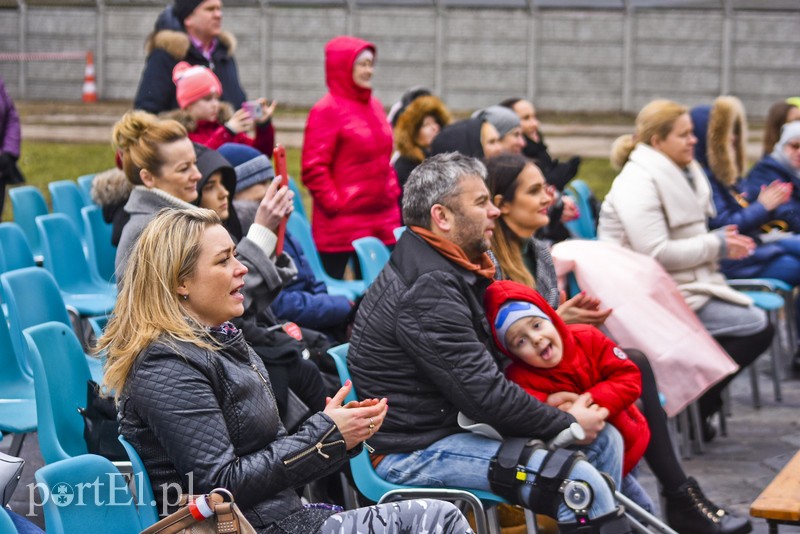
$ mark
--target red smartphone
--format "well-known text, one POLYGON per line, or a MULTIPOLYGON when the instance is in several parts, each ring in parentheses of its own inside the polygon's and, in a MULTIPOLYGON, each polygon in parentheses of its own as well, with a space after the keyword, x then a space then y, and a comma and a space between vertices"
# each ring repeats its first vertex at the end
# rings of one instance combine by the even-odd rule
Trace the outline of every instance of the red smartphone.
MULTIPOLYGON (((286 154, 285 149, 281 144, 276 144, 273 153, 274 168, 276 176, 281 176, 280 188, 288 187, 288 173, 286 163, 286 154)), ((286 227, 288 219, 288 215, 280 222, 277 233, 276 255, 282 254, 284 245, 286 227)))

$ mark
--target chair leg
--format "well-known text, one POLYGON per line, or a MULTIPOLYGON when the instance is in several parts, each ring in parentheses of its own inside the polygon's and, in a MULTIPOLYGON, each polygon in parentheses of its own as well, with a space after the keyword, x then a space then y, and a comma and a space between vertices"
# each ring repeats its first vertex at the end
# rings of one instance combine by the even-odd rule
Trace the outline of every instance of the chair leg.
POLYGON ((21 451, 22 446, 24 441, 27 434, 23 433, 19 434, 14 434, 9 450, 8 455, 18 457, 21 451))
POLYGON ((690 416, 690 420, 694 433, 695 438, 693 441, 693 446, 697 454, 704 454, 704 449, 702 427, 702 422, 699 407, 696 401, 689 406, 690 416))
MULTIPOLYGON (((782 402, 781 382, 780 369, 781 365, 780 360, 781 349, 780 336, 776 333, 769 349, 771 364, 771 370, 774 392, 774 397, 776 402, 782 402)), ((770 311, 770 320, 777 328, 779 324, 776 311, 770 311)))
POLYGON ((536 516, 530 509, 524 508, 524 512, 526 521, 527 534, 538 534, 538 525, 537 521, 536 516))
POLYGON ((760 409, 762 405, 761 402, 757 366, 758 360, 756 359, 749 367, 753 405, 754 409, 760 409))
POLYGON ((689 407, 688 407, 678 414, 679 422, 681 426, 680 441, 681 455, 683 459, 687 460, 692 458, 692 450, 690 438, 690 424, 689 407))
POLYGON ((730 388, 726 387, 721 394, 722 404, 718 413, 720 431, 720 435, 726 438, 728 434, 727 427, 727 416, 728 406, 730 403, 730 398, 729 389, 730 388))
POLYGON ((501 534, 501 530, 498 512, 496 505, 490 507, 486 509, 486 515, 488 526, 488 530, 490 534, 501 534))

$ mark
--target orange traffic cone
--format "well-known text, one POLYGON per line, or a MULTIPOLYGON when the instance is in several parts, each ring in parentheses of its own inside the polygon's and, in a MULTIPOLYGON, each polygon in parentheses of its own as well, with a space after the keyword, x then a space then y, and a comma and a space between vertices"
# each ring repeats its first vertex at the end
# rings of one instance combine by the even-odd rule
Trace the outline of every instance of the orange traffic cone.
POLYGON ((97 102, 97 90, 95 80, 95 71, 93 57, 93 53, 88 50, 86 57, 86 63, 83 87, 82 90, 82 102, 97 102))

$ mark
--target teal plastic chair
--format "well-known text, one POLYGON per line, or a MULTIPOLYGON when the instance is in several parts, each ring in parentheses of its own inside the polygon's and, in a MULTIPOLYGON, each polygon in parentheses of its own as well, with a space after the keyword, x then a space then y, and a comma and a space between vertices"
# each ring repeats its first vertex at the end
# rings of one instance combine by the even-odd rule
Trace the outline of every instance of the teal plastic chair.
POLYGON ((91 191, 94 179, 96 175, 94 172, 90 174, 82 175, 76 180, 82 195, 84 199, 84 205, 87 206, 96 205, 93 200, 91 196, 91 191))
POLYGON ((303 197, 301 193, 300 189, 297 183, 293 178, 289 177, 288 181, 290 190, 294 193, 293 202, 293 213, 296 213, 300 215, 307 221, 309 220, 303 202, 303 197))
POLYGON ((87 383, 91 377, 80 343, 71 328, 59 322, 49 322, 25 329, 24 333, 33 370, 36 400, 38 437, 42 457, 47 464, 88 453, 84 435, 84 421, 77 408, 85 408, 87 401, 87 383))
MULTIPOLYGON (((774 397, 777 402, 782 402, 781 381, 780 373, 781 361, 780 336, 777 331, 778 321, 778 311, 782 309, 785 303, 783 298, 779 294, 765 291, 740 291, 752 299, 755 306, 763 310, 767 313, 770 323, 776 328, 776 332, 768 351, 771 362, 771 370, 774 392, 774 397)), ((756 362, 754 361, 749 367, 754 408, 761 408, 760 390, 759 389, 756 362)))
POLYGON ((0 375, 0 433, 5 434, 13 434, 12 442, 8 453, 13 456, 19 456, 25 437, 28 433, 36 431, 37 419, 34 386, 32 377, 25 373, 20 366, 20 362, 13 347, 9 329, 4 317, 0 316, 0 375))
POLYGON ((35 221, 36 217, 48 213, 48 209, 44 197, 37 187, 29 186, 9 188, 8 193, 12 203, 14 216, 14 220, 22 229, 27 239, 36 261, 41 261, 41 246, 39 234, 35 221))
MULTIPOLYGON (((452 501, 464 501, 472 507, 476 521, 476 532, 480 534, 489 532, 489 523, 496 523, 496 505, 508 502, 501 497, 490 492, 471 489, 445 488, 430 488, 393 484, 379 477, 372 466, 368 451, 364 449, 361 453, 350 459, 350 466, 355 484, 359 492, 372 501, 379 503, 415 498, 431 498, 452 501)), ((334 360, 341 384, 351 379, 347 363, 348 343, 329 349, 328 354, 334 360)), ((357 400, 357 395, 354 386, 346 398, 345 403, 357 400)))
POLYGON ((111 283, 115 282, 115 266, 116 248, 111 241, 113 226, 104 221, 102 211, 98 206, 93 205, 82 208, 81 213, 85 230, 86 241, 90 266, 99 279, 111 283))
POLYGON ((123 476, 112 462, 100 456, 88 454, 56 462, 45 466, 36 471, 35 478, 43 506, 47 534, 72 534, 91 531, 101 531, 107 534, 137 534, 143 529, 130 492, 123 476), (82 496, 79 506, 77 500, 82 496))
POLYGON ((136 498, 137 511, 143 528, 147 528, 159 520, 158 512, 154 494, 151 483, 143 462, 137 451, 133 447, 121 434, 118 439, 122 444, 126 451, 131 462, 136 498))
POLYGON ((53 208, 52 212, 63 214, 67 217, 82 240, 85 240, 84 229, 81 213, 81 209, 86 205, 85 200, 76 182, 69 180, 55 181, 48 184, 53 208))
POLYGON ((390 252, 387 246, 381 241, 374 237, 364 237, 351 241, 359 261, 363 280, 367 287, 377 278, 390 258, 390 252))
POLYGON ((579 213, 579 218, 564 224, 573 236, 584 239, 597 239, 596 228, 591 204, 590 200, 592 196, 591 190, 587 184, 581 180, 575 179, 570 182, 566 193, 575 200, 579 213))
POLYGON ((14 523, 4 507, 0 507, 0 534, 17 534, 18 531, 14 523))
POLYGON ((33 267, 36 265, 30 245, 22 229, 18 224, 10 222, 0 223, 0 272, 4 272, 27 267, 33 267))
POLYGON ((405 226, 401 226, 394 229, 393 232, 395 239, 399 241, 400 238, 405 231, 407 227, 405 226))
MULTIPOLYGON (((31 267, 0 274, 0 287, 4 301, 8 307, 8 316, 12 343, 21 363, 20 367, 30 376, 33 376, 27 344, 24 339, 23 332, 26 328, 51 321, 57 321, 71 328, 72 324, 68 312, 55 281, 50 273, 43 268, 31 267)), ((85 357, 95 381, 101 383, 103 374, 102 363, 99 359, 86 355, 85 357)))
POLYGON ((299 242, 316 278, 322 281, 326 284, 329 294, 343 296, 353 300, 363 294, 366 288, 364 282, 360 280, 339 280, 328 275, 323 268, 319 253, 313 240, 310 226, 307 220, 298 214, 292 213, 288 221, 287 229, 299 242))
POLYGON ((66 305, 76 310, 81 317, 106 316, 113 310, 116 300, 117 290, 116 285, 102 280, 92 272, 84 252, 81 240, 66 216, 58 213, 36 217, 36 222, 40 231, 45 268, 51 273, 56 281, 66 305))

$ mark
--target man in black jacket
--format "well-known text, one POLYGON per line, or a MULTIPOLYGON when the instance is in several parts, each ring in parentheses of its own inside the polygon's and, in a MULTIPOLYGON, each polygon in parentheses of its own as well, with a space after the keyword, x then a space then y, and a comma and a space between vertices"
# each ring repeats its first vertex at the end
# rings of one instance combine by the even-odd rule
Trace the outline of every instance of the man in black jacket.
POLYGON ((192 65, 202 65, 210 68, 220 80, 223 91, 221 99, 231 104, 234 109, 239 109, 246 98, 239 79, 237 64, 234 58, 235 38, 222 30, 222 0, 175 0, 174 5, 163 11, 159 17, 154 31, 147 39, 146 47, 148 55, 134 102, 134 107, 156 114, 178 108, 175 85, 172 78, 175 65, 180 61, 185 61, 192 65))
MULTIPOLYGON (((589 461, 619 482, 621 474, 622 439, 613 427, 604 427, 605 410, 593 405, 588 395, 581 396, 569 413, 543 404, 504 377, 491 340, 490 330, 482 306, 483 292, 494 277, 494 266, 487 254, 495 221, 500 212, 492 203, 485 184, 486 168, 476 159, 449 152, 425 160, 409 177, 403 201, 403 218, 409 226, 392 253, 390 261, 366 293, 357 314, 348 359, 356 390, 363 397, 388 398, 391 407, 380 431, 369 442, 377 451, 377 474, 394 483, 438 487, 461 487, 490 490, 488 471, 491 458, 496 454, 501 442, 461 429, 457 421, 459 411, 475 422, 490 424, 504 436, 532 437, 549 440, 570 427, 576 435, 585 434, 583 449, 589 461)), ((568 477, 587 481, 595 496, 589 515, 595 525, 608 524, 604 532, 627 532, 626 521, 617 517, 613 496, 597 471, 585 461, 576 462, 568 477)), ((557 513, 563 533, 578 527, 575 514, 562 503, 557 513)), ((547 452, 539 449, 525 462, 529 472, 537 472, 547 452)))

